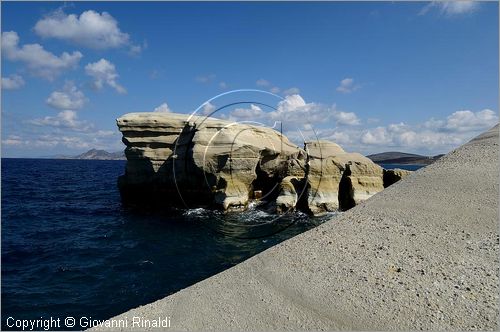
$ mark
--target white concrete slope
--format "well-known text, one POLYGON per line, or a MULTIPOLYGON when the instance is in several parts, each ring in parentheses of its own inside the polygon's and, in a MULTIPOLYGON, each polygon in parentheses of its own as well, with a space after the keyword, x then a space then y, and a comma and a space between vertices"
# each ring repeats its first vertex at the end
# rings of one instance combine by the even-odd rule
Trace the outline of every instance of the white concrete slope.
POLYGON ((132 310, 115 318, 139 316, 148 319, 169 316, 174 330, 347 330, 406 330, 413 329, 478 330, 497 329, 499 313, 499 209, 499 131, 496 127, 447 155, 435 163, 418 171, 329 222, 269 249, 232 268, 158 301, 132 310))

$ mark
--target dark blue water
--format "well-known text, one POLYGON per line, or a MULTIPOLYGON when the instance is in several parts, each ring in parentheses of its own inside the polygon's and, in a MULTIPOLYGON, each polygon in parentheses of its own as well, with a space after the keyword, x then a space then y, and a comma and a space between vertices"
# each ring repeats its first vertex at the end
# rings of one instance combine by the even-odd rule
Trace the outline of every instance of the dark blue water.
POLYGON ((153 213, 123 209, 115 181, 124 171, 125 161, 48 160, 44 159, 2 159, 1 198, 2 226, 1 299, 2 329, 6 328, 6 318, 25 319, 90 316, 95 319, 106 319, 130 309, 159 299, 228 268, 277 243, 318 225, 331 217, 311 218, 299 213, 286 216, 272 229, 235 227, 249 221, 264 226, 275 217, 255 209, 240 215, 225 215, 201 209, 184 210, 180 209, 153 213))

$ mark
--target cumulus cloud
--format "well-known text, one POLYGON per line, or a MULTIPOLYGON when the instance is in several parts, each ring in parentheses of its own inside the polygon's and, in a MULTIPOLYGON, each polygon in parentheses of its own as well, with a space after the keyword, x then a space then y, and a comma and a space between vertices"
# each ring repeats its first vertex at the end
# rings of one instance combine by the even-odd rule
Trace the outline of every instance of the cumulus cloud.
POLYGON ((214 74, 208 74, 206 75, 200 75, 195 78, 196 81, 200 83, 209 83, 216 79, 216 75, 214 74))
POLYGON ((488 109, 475 112, 468 110, 456 111, 443 120, 430 119, 422 124, 412 126, 402 123, 388 125, 366 130, 362 133, 361 140, 362 143, 371 145, 396 146, 410 148, 417 148, 430 150, 435 149, 447 149, 451 147, 456 147, 483 131, 488 129, 498 123, 499 119, 496 113, 488 109))
POLYGON ((63 131, 58 133, 45 133, 33 135, 28 135, 18 136, 10 135, 2 141, 3 146, 16 147, 16 150, 23 149, 28 150, 35 149, 41 153, 39 149, 47 149, 44 153, 60 153, 60 148, 67 148, 75 151, 79 151, 91 148, 104 149, 108 151, 115 151, 122 148, 119 138, 119 133, 115 132, 102 130, 74 133, 68 133, 63 131))
POLYGON ((280 88, 275 86, 276 87, 272 87, 269 91, 272 93, 277 94, 282 90, 280 88))
POLYGON ((222 81, 220 82, 219 83, 219 87, 222 89, 227 89, 228 86, 226 82, 222 81))
MULTIPOLYGON (((345 145, 352 143, 352 139, 350 133, 346 131, 334 130, 330 135, 326 135, 324 138, 334 142, 338 144, 345 145)), ((324 134, 320 131, 319 135, 323 136, 324 134)))
POLYGON ((124 148, 120 139, 121 135, 117 129, 96 129, 93 123, 86 120, 79 119, 76 111, 60 111, 57 115, 22 121, 23 126, 20 126, 21 122, 19 118, 16 118, 16 123, 12 127, 12 122, 10 117, 6 117, 7 121, 4 125, 5 129, 12 132, 2 137, 2 146, 4 146, 7 154, 36 156, 65 153, 66 154, 78 154, 90 148, 104 149, 108 151, 116 151, 124 148))
POLYGON ((354 92, 355 91, 358 89, 359 89, 359 85, 355 85, 354 83, 354 79, 352 78, 346 78, 340 81, 340 85, 336 88, 337 91, 345 94, 354 92))
POLYGON ((389 133, 387 129, 384 127, 377 127, 366 131, 365 132, 361 138, 361 142, 365 144, 380 145, 387 145, 393 142, 392 137, 389 133))
POLYGON ((172 111, 171 110, 166 102, 164 102, 159 106, 154 109, 154 112, 168 113, 172 111))
POLYGON ((7 77, 2 77, 1 80, 1 85, 2 89, 9 90, 13 90, 21 88, 25 83, 24 79, 20 75, 16 74, 14 74, 7 77))
POLYGON ((77 51, 71 53, 63 52, 59 57, 47 51, 39 44, 26 44, 19 47, 19 35, 14 31, 2 32, 2 53, 4 54, 5 58, 11 61, 21 62, 25 64, 33 75, 41 77, 51 81, 62 72, 69 69, 76 67, 83 55, 77 51))
POLYGON ((315 124, 324 123, 330 120, 334 121, 336 125, 341 125, 352 126, 360 124, 360 120, 356 114, 352 112, 345 112, 337 110, 336 104, 330 106, 314 103, 306 103, 304 99, 298 94, 297 94, 287 96, 279 103, 276 111, 270 112, 270 116, 275 120, 280 120, 284 123, 292 123, 296 125, 301 125, 305 123, 315 124))
POLYGON ((360 124, 360 120, 356 114, 352 112, 348 112, 338 111, 334 110, 332 115, 336 122, 340 125, 351 125, 351 126, 360 124))
POLYGON ((64 129, 70 129, 74 131, 79 131, 83 132, 88 131, 94 126, 86 121, 79 121, 76 111, 70 110, 65 110, 60 112, 55 116, 47 116, 43 118, 35 119, 29 121, 29 123, 39 126, 47 126, 64 129))
POLYGON ((99 90, 103 88, 105 84, 111 87, 121 94, 126 94, 126 89, 117 82, 119 76, 116 70, 115 65, 107 60, 102 58, 98 61, 94 63, 90 63, 85 66, 85 71, 87 75, 91 76, 94 80, 92 85, 95 89, 99 90))
POLYGON ((288 128, 302 128, 305 126, 323 124, 331 121, 338 126, 358 126, 361 122, 356 113, 339 111, 336 105, 328 106, 311 102, 307 103, 300 94, 293 94, 287 96, 277 104, 275 109, 266 112, 256 105, 252 105, 248 108, 238 108, 229 113, 229 119, 234 121, 243 120, 250 120, 250 119, 262 121, 272 126, 276 121, 280 121, 288 128))
POLYGON ((260 118, 264 113, 262 109, 258 106, 251 103, 250 108, 237 108, 230 113, 230 117, 236 118, 240 120, 254 120, 260 118))
POLYGON ((211 104, 213 103, 207 102, 209 103, 205 103, 202 109, 202 114, 204 115, 208 115, 215 111, 216 109, 215 105, 211 104))
POLYGON ((37 147, 41 147, 50 148, 58 146, 62 146, 73 149, 88 149, 95 146, 91 146, 89 141, 83 137, 75 136, 59 135, 48 134, 44 135, 40 135, 35 141, 34 139, 31 144, 37 147))
POLYGON ((283 91, 283 94, 286 95, 291 95, 298 94, 300 93, 300 89, 295 87, 294 87, 287 89, 283 91))
POLYGON ((34 29, 35 33, 44 38, 52 38, 71 42, 71 43, 95 49, 101 49, 118 48, 129 44, 132 52, 141 52, 141 45, 130 45, 130 37, 127 33, 122 32, 118 26, 118 22, 112 16, 106 12, 99 13, 92 10, 85 11, 79 15, 71 14, 67 15, 62 10, 58 10, 36 22, 34 29))
POLYGON ((489 127, 498 122, 498 117, 496 113, 489 109, 487 109, 477 112, 473 112, 469 110, 458 111, 454 113, 447 117, 445 128, 449 130, 464 132, 470 131, 481 130, 489 127))
POLYGON ((268 81, 264 79, 260 79, 256 81, 256 85, 259 87, 266 87, 270 86, 271 83, 268 81))
POLYGON ((272 84, 270 81, 260 78, 262 79, 257 80, 256 83, 257 87, 264 88, 265 88, 270 92, 274 94, 278 94, 281 90, 278 86, 272 86, 272 84))
POLYGON ((442 119, 432 119, 411 125, 403 122, 374 127, 348 126, 333 126, 325 128, 316 124, 310 126, 306 125, 293 127, 287 126, 290 131, 284 132, 288 137, 299 145, 305 140, 318 138, 330 140, 339 144, 348 151, 354 151, 361 152, 366 154, 385 151, 398 151, 418 153, 426 155, 434 155, 440 153, 445 153, 467 142, 472 138, 494 126, 499 120, 498 114, 488 109, 478 111, 457 111, 442 119))
POLYGON ((83 92, 76 87, 73 82, 69 81, 68 80, 61 91, 55 91, 50 94, 46 101, 47 105, 60 110, 77 110, 82 108, 87 100, 83 92))
POLYGON ((20 145, 24 144, 24 142, 20 136, 14 135, 9 135, 6 139, 2 140, 2 144, 4 145, 11 146, 20 146, 20 145))
POLYGON ((286 127, 302 127, 305 123, 314 124, 324 122, 331 116, 329 108, 323 106, 315 103, 306 103, 304 99, 298 94, 286 96, 282 101, 279 102, 275 111, 267 113, 269 118, 274 121, 281 121, 286 127))
POLYGON ((440 13, 446 16, 451 16, 462 15, 471 13, 475 11, 479 8, 479 1, 463 0, 455 0, 453 1, 433 1, 425 6, 420 10, 419 15, 424 15, 433 9, 439 9, 440 13))

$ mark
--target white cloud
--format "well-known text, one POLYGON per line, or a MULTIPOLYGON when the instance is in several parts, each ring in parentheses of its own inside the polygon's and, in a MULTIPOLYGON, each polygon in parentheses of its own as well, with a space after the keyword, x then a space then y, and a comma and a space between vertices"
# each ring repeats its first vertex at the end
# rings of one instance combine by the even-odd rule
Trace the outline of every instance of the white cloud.
POLYGON ((256 85, 259 87, 266 87, 270 86, 270 82, 264 79, 260 79, 256 81, 256 85))
POLYGON ((209 83, 213 81, 216 77, 216 75, 214 74, 210 74, 206 75, 200 75, 195 78, 196 81, 200 83, 209 83))
POLYGON ((82 149, 89 149, 91 148, 104 149, 108 151, 115 151, 122 148, 117 132, 99 130, 80 133, 67 133, 63 132, 55 133, 47 133, 23 137, 10 135, 7 139, 2 140, 2 144, 8 146, 14 146, 18 149, 23 149, 27 150, 36 149, 40 155, 41 154, 40 149, 50 149, 45 151, 45 153, 55 153, 60 154, 60 148, 64 147, 80 153, 82 149))
POLYGON ((59 128, 64 129, 70 129, 74 131, 79 131, 83 132, 88 131, 94 126, 86 121, 82 121, 78 120, 78 117, 76 112, 72 110, 65 110, 60 112, 55 116, 47 116, 43 118, 31 120, 29 123, 39 126, 47 126, 59 128))
POLYGON ((56 91, 52 92, 46 101, 47 104, 52 107, 61 110, 74 110, 81 109, 84 105, 87 100, 83 92, 76 87, 72 81, 68 81, 64 86, 62 91, 56 91))
POLYGON ((499 120, 498 115, 489 109, 473 112, 468 110, 455 112, 450 115, 444 120, 431 119, 419 125, 412 126, 402 123, 388 125, 366 130, 362 133, 361 140, 362 143, 372 145, 401 147, 414 149, 437 150, 448 150, 459 145, 464 143, 471 138, 495 125, 499 120))
POLYGON ((468 131, 481 130, 489 127, 498 122, 498 115, 490 109, 485 109, 478 112, 473 112, 469 110, 458 111, 454 113, 447 117, 445 128, 449 130, 459 131, 461 132, 468 131))
POLYGON ((99 61, 94 63, 90 63, 85 66, 85 70, 86 74, 94 78, 93 87, 99 90, 103 88, 104 84, 106 84, 111 87, 115 89, 118 93, 122 94, 126 93, 126 89, 117 82, 119 76, 117 72, 114 64, 105 59, 100 59, 99 61))
POLYGON ((137 56, 141 53, 143 49, 141 45, 131 45, 129 49, 129 54, 132 56, 137 56))
MULTIPOLYGON (((338 144, 341 144, 346 145, 351 144, 353 140, 348 132, 346 132, 335 130, 332 134, 326 137, 325 138, 338 144)), ((321 131, 319 134, 322 135, 321 131)))
POLYGON ((15 135, 9 135, 2 138, 2 144, 5 148, 7 154, 39 156, 44 155, 63 154, 75 155, 91 148, 104 149, 108 151, 116 151, 123 148, 123 144, 120 139, 121 135, 117 129, 94 129, 94 125, 90 122, 78 119, 76 111, 63 111, 55 116, 53 116, 23 121, 28 126, 20 126, 12 127, 7 124, 3 124, 10 130, 15 130, 15 135))
POLYGON ((167 113, 171 112, 171 110, 166 102, 164 102, 159 106, 154 109, 154 112, 158 112, 167 113))
POLYGON ((238 119, 247 120, 252 120, 260 118, 264 113, 262 109, 258 106, 251 103, 250 108, 237 108, 230 113, 230 116, 238 119))
POLYGON ((477 111, 457 111, 442 119, 433 119, 412 125, 400 122, 382 126, 363 128, 356 126, 335 127, 325 128, 316 124, 309 126, 304 125, 295 127, 285 126, 288 131, 284 132, 288 137, 299 145, 304 139, 308 140, 317 138, 330 140, 339 144, 348 151, 354 151, 366 154, 385 151, 398 151, 418 153, 425 155, 434 155, 440 153, 445 153, 465 143, 474 137, 497 124, 499 119, 498 114, 488 109, 477 111), (295 128, 301 128, 300 132, 295 128))
POLYGON ((281 121, 286 127, 292 126, 301 127, 307 123, 319 123, 327 121, 331 114, 330 109, 321 105, 314 103, 306 103, 304 99, 297 94, 287 96, 281 101, 279 102, 275 111, 267 113, 269 118, 274 121, 281 121))
POLYGON ((220 82, 219 83, 219 87, 222 89, 226 89, 228 86, 226 82, 222 81, 220 82))
POLYGON ((334 111, 333 114, 333 118, 336 120, 337 124, 344 125, 357 125, 361 124, 359 119, 355 113, 351 112, 334 111))
POLYGON ((24 142, 20 136, 14 135, 9 135, 6 139, 2 140, 2 144, 4 145, 11 146, 18 146, 24 144, 24 142))
MULTIPOLYGON (((256 83, 257 87, 264 88, 265 88, 270 92, 274 94, 276 94, 280 93, 281 89, 280 87, 273 85, 270 81, 260 78, 262 79, 257 80, 256 83)), ((286 95, 298 94, 300 92, 298 88, 291 88, 287 90, 283 93, 286 95)))
POLYGON ((155 80, 161 77, 163 73, 162 71, 154 69, 154 70, 151 71, 149 75, 150 79, 155 80))
POLYGON ((293 87, 283 91, 284 96, 285 95, 289 95, 298 94, 300 93, 300 89, 295 87, 293 87))
POLYGON ((68 148, 75 149, 88 149, 92 147, 87 139, 82 137, 74 136, 62 136, 56 135, 49 134, 45 135, 40 135, 33 143, 35 146, 46 147, 64 146, 68 148))
POLYGON ((392 137, 389 133, 387 129, 384 127, 377 127, 373 129, 371 129, 366 131, 361 138, 361 142, 365 144, 378 145, 387 145, 392 143, 392 137))
MULTIPOLYGON (((118 22, 109 14, 106 12, 99 13, 92 10, 84 11, 80 16, 73 14, 67 15, 61 10, 57 10, 36 23, 34 30, 39 36, 46 38, 53 38, 68 41, 78 45, 96 49, 101 49, 118 48, 129 44, 129 35, 121 31, 118 26, 118 22)), ((131 48, 135 48, 135 51, 140 52, 141 46, 132 45, 131 48)))
POLYGON ((354 83, 354 79, 352 78, 346 78, 340 81, 340 85, 336 88, 337 91, 345 94, 354 92, 355 91, 358 89, 359 89, 359 85, 355 85, 354 83))
POLYGON ((272 87, 269 91, 272 93, 277 94, 280 92, 280 88, 275 86, 276 87, 272 87))
POLYGON ((17 33, 12 31, 2 33, 2 51, 6 58, 11 61, 18 61, 24 63, 33 75, 52 80, 62 72, 69 69, 76 67, 83 55, 80 52, 76 51, 70 54, 64 51, 59 57, 47 51, 40 44, 26 44, 19 48, 19 37, 17 33))
POLYGON ((479 1, 463 0, 456 0, 452 1, 433 1, 425 6, 420 10, 419 15, 423 15, 427 13, 434 8, 438 9, 441 14, 448 16, 452 16, 468 14, 473 12, 477 10, 480 5, 479 1))
POLYGON ((216 109, 215 105, 214 105, 209 102, 203 106, 202 113, 204 115, 208 115, 215 111, 216 109))
POLYGON ((333 120, 338 125, 344 125, 351 126, 360 124, 360 121, 356 114, 352 112, 337 111, 337 105, 327 106, 315 103, 306 103, 304 99, 298 94, 295 94, 284 97, 286 98, 278 103, 277 110, 269 113, 270 119, 282 121, 284 125, 294 125, 299 127, 306 123, 313 124, 318 124, 333 120))
POLYGON ((252 105, 248 108, 238 108, 229 113, 228 119, 233 121, 246 120, 259 120, 272 126, 276 121, 280 121, 288 130, 293 130, 297 128, 304 128, 309 125, 315 125, 327 123, 331 120, 338 126, 354 126, 358 125, 362 122, 355 113, 338 111, 336 105, 328 106, 315 103, 308 103, 298 94, 293 94, 287 96, 277 104, 276 109, 266 112, 256 105, 252 105))
POLYGON ((14 74, 7 77, 2 77, 1 80, 1 85, 2 89, 9 90, 13 90, 21 88, 25 83, 24 79, 20 75, 16 74, 14 74))

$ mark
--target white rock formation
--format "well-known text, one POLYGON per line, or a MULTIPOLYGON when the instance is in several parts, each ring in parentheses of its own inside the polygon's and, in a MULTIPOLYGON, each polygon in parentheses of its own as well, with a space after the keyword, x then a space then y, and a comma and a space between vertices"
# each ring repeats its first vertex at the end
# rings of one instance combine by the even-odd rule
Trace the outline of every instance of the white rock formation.
POLYGON ((335 143, 324 141, 308 142, 302 150, 278 132, 270 128, 231 122, 218 119, 183 114, 157 113, 130 113, 116 120, 122 135, 127 159, 126 173, 118 180, 123 202, 141 205, 158 205, 162 206, 177 205, 192 207, 217 207, 225 211, 245 209, 256 192, 262 192, 262 201, 275 206, 280 214, 299 207, 313 214, 350 207, 382 190, 382 169, 370 160, 356 153, 348 153, 335 143), (341 187, 346 189, 345 194, 339 193, 341 187))

